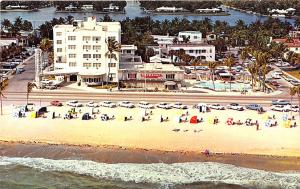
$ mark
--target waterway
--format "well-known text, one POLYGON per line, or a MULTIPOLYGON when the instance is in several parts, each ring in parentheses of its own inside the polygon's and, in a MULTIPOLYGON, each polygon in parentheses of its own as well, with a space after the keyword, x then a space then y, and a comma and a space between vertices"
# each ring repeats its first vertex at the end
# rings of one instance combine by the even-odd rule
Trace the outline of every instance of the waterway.
MULTIPOLYGON (((189 20, 202 20, 208 18, 215 22, 216 20, 225 21, 229 23, 229 25, 234 25, 239 19, 243 20, 247 25, 257 20, 264 21, 269 17, 253 14, 251 14, 244 12, 227 8, 222 8, 230 14, 229 16, 213 16, 191 15, 154 15, 146 13, 141 9, 139 3, 135 1, 128 1, 125 9, 126 13, 121 13, 117 14, 113 13, 109 13, 109 15, 112 19, 120 21, 126 18, 126 17, 131 18, 147 16, 151 16, 155 20, 171 20, 176 17, 180 19, 185 18, 189 20)), ((55 7, 49 7, 47 8, 43 8, 36 12, 0 12, 0 17, 1 21, 4 19, 8 19, 14 21, 19 15, 22 19, 30 21, 33 23, 33 27, 36 28, 43 23, 50 20, 54 18, 65 17, 72 15, 76 19, 82 19, 88 16, 96 16, 98 19, 103 18, 104 14, 90 13, 83 13, 79 12, 75 13, 69 13, 67 12, 63 13, 59 13, 55 12, 55 7)), ((294 23, 294 19, 279 18, 282 20, 285 20, 293 24, 294 23)))

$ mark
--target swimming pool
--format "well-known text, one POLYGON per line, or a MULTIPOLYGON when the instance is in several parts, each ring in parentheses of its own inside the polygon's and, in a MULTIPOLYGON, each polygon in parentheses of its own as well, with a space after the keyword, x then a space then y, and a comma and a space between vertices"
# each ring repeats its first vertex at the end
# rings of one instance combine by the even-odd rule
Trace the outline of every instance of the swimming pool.
MULTIPOLYGON (((231 86, 231 90, 241 91, 242 90, 251 90, 251 86, 250 84, 238 83, 232 83, 231 86)), ((204 82, 199 82, 195 84, 194 85, 195 88, 199 88, 212 89, 212 90, 214 89, 212 81, 202 81, 204 82)), ((215 82, 215 90, 218 91, 222 91, 227 90, 228 92, 230 88, 230 84, 226 82, 226 83, 215 82)))

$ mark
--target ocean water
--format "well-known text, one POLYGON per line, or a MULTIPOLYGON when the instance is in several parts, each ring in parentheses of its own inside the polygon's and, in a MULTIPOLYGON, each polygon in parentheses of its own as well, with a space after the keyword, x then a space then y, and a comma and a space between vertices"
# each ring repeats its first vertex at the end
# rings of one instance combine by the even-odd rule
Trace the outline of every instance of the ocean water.
POLYGON ((0 157, 0 188, 7 189, 68 189, 83 189, 87 188, 96 189, 175 189, 214 189, 239 189, 250 188, 269 189, 273 188, 294 189, 300 188, 300 173, 291 172, 287 173, 278 173, 252 169, 244 168, 226 164, 207 162, 181 163, 167 164, 160 163, 150 164, 132 164, 127 163, 117 164, 112 164, 100 163, 84 160, 56 160, 40 158, 1 157, 0 157))

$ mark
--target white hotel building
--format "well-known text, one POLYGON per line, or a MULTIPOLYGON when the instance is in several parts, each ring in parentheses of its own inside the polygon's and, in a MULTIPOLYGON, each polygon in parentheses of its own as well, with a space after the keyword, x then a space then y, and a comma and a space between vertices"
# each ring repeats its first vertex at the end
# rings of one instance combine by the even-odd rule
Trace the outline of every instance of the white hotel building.
POLYGON ((120 57, 120 53, 115 52, 117 60, 113 59, 111 64, 110 59, 106 56, 107 50, 107 41, 110 37, 120 43, 121 41, 121 27, 119 22, 97 22, 95 17, 89 17, 84 20, 74 21, 72 25, 57 25, 53 27, 54 59, 54 71, 52 71, 52 75, 61 75, 65 76, 66 81, 81 81, 85 83, 95 83, 95 84, 104 82, 109 78, 113 82, 118 82, 118 73, 120 57))

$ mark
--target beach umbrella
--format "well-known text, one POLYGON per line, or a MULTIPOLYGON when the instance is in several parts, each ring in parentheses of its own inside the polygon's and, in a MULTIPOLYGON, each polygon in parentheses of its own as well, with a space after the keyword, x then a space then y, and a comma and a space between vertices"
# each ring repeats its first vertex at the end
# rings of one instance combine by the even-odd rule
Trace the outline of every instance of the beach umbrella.
POLYGON ((228 126, 229 125, 233 125, 233 118, 228 118, 226 122, 228 126))
POLYGON ((283 121, 287 121, 288 119, 288 115, 286 114, 285 113, 282 117, 283 121))
POLYGON ((197 116, 192 116, 190 120, 191 121, 189 122, 194 124, 198 123, 197 118, 197 116))
POLYGON ((208 119, 208 123, 211 124, 215 123, 214 122, 214 117, 212 116, 211 115, 208 119))
POLYGON ((290 120, 286 120, 288 121, 283 121, 282 124, 283 127, 286 128, 290 128, 291 122, 290 120))

